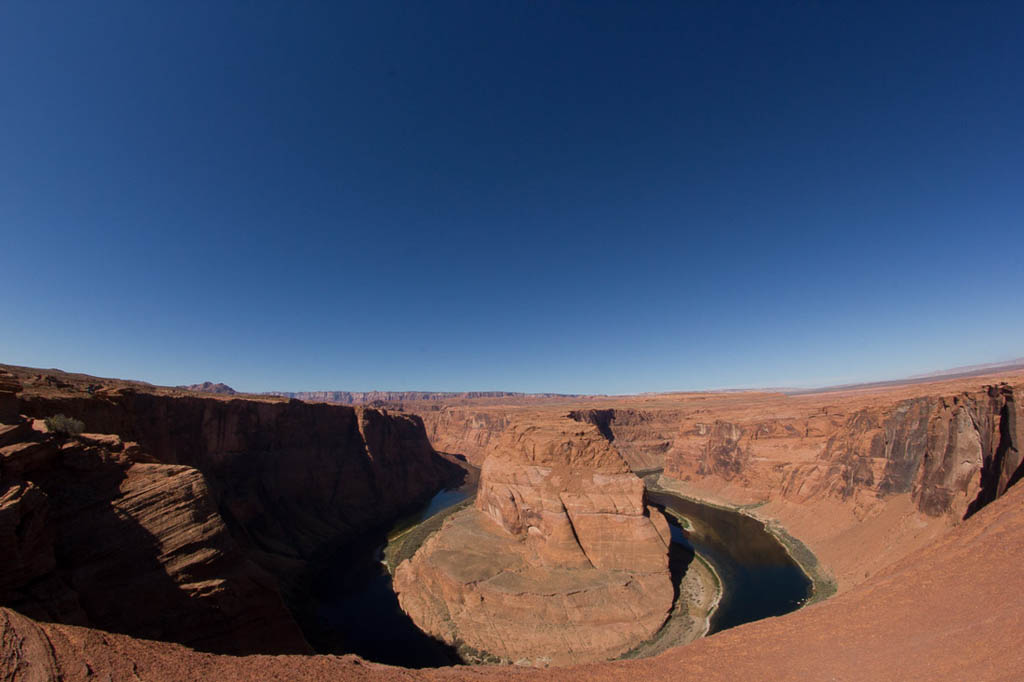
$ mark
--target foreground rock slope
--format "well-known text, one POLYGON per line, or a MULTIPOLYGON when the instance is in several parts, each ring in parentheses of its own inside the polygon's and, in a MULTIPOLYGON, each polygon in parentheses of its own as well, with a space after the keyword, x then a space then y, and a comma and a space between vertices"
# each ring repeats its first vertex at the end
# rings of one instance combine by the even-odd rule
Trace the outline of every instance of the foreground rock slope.
POLYGON ((394 584, 402 607, 422 629, 448 642, 513 663, 561 665, 614 658, 652 636, 665 622, 674 594, 668 567, 669 526, 660 511, 644 506, 644 486, 613 447, 594 428, 565 419, 549 424, 510 429, 484 464, 475 508, 456 513, 410 560, 397 567, 394 584))

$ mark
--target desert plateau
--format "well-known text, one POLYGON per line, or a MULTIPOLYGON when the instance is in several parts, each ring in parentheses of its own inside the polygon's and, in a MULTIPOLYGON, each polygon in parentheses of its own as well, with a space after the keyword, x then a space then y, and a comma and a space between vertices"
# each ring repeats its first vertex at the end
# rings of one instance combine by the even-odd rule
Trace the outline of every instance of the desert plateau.
MULTIPOLYGON (((1021 493, 1021 368, 959 378, 801 394, 750 392, 601 396, 435 396, 360 406, 159 386, 3 365, 0 523, 3 668, 6 679, 77 679, 134 674, 142 678, 410 679, 543 677, 672 679, 680 667, 716 679, 796 679, 824 675, 840 679, 957 678, 964 664, 992 672, 984 679, 1011 679, 1021 663, 1005 641, 1024 612, 1008 585, 1024 544, 1021 493), (757 520, 779 539, 808 577, 807 606, 713 633, 688 632, 654 656, 626 657, 665 627, 675 599, 693 599, 692 589, 674 597, 667 512, 651 501, 665 491, 757 520), (419 629, 449 646, 455 665, 411 670, 324 651, 324 634, 311 607, 316 577, 351 558, 346 552, 439 492, 475 480, 475 499, 449 514, 393 572, 399 604, 419 629), (45 419, 57 414, 82 421, 87 431, 71 435, 48 432, 45 419)), ((691 560, 686 572, 693 578, 703 562, 691 560)), ((344 653, 343 640, 327 647, 344 653)))

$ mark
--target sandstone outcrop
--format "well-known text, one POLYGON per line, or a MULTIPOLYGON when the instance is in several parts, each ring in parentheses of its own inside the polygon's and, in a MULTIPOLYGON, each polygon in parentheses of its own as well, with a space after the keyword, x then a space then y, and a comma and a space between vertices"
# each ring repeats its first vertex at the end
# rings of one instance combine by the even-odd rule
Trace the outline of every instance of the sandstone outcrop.
POLYGON ((408 401, 401 404, 403 410, 419 415, 423 420, 432 444, 440 451, 459 454, 475 465, 481 467, 491 448, 498 444, 505 430, 515 423, 542 423, 556 417, 567 416, 574 420, 595 425, 635 472, 661 468, 666 454, 678 434, 680 421, 693 410, 679 408, 679 403, 687 399, 676 396, 660 396, 650 399, 625 396, 619 397, 546 398, 495 400, 463 400, 440 403, 420 401, 408 401))
POLYGON ((677 478, 714 477, 755 489, 766 497, 776 496, 804 503, 827 497, 868 504, 899 494, 910 494, 918 510, 930 516, 950 515, 959 519, 1003 493, 1010 482, 1021 475, 1021 445, 1024 441, 1014 389, 1009 383, 956 394, 876 401, 868 407, 855 402, 801 410, 797 414, 766 419, 740 415, 727 419, 686 418, 665 461, 665 474, 677 478))
POLYGON ((728 504, 758 505, 756 514, 791 529, 831 565, 842 590, 928 542, 1005 491, 1021 472, 1020 394, 1024 372, 1014 371, 993 378, 961 377, 857 389, 793 395, 758 392, 671 394, 532 401, 498 400, 461 401, 451 405, 408 403, 405 407, 421 415, 436 447, 479 463, 515 425, 542 423, 559 414, 596 427, 637 472, 662 470, 682 493, 728 504))
POLYGON ((872 389, 793 395, 754 392, 598 397, 530 402, 480 400, 440 406, 424 403, 407 403, 405 407, 423 417, 429 437, 439 450, 463 455, 478 466, 513 425, 545 422, 560 413, 577 421, 594 425, 636 471, 662 469, 670 477, 744 492, 753 500, 784 498, 800 504, 832 498, 866 508, 895 495, 913 495, 915 507, 925 515, 960 518, 1001 494, 1020 469, 1022 443, 1019 394, 1024 372, 1009 373, 1012 380, 1002 385, 973 377, 884 386, 872 389))
POLYGON ((394 582, 402 607, 422 629, 448 642, 517 663, 560 665, 613 658, 653 635, 661 627, 672 604, 673 590, 668 569, 669 528, 663 514, 644 505, 644 487, 619 454, 593 427, 562 420, 554 423, 509 429, 484 464, 475 508, 456 513, 412 558, 398 567, 394 582))
POLYGON ((83 397, 74 395, 42 396, 27 391, 22 408, 29 414, 40 417, 61 413, 83 420, 89 430, 117 434, 125 440, 136 442, 158 462, 191 466, 203 474, 222 516, 251 557, 283 581, 282 587, 290 591, 314 561, 361 534, 379 528, 463 473, 459 467, 438 455, 431 447, 418 417, 374 409, 334 405, 161 395, 127 387, 83 397))
POLYGON ((124 443, 117 436, 85 434, 67 439, 53 434, 20 420, 4 431, 6 444, 0 450, 0 546, 4 559, 0 564, 0 602, 40 620, 87 625, 140 637, 181 642, 198 649, 222 652, 292 652, 309 650, 295 622, 285 608, 272 577, 245 558, 223 523, 200 472, 187 466, 156 464, 135 443, 124 443))
MULTIPOLYGON (((348 542, 380 528, 465 472, 432 450, 419 418, 387 411, 276 400, 249 400, 187 395, 125 382, 110 383, 81 375, 42 375, 26 371, 27 385, 21 395, 20 412, 40 418, 61 413, 84 421, 88 429, 117 435, 82 436, 63 445, 22 423, 0 427, 7 515, 0 525, 0 547, 18 547, 18 565, 0 570, 19 574, 4 603, 55 621, 85 623, 130 634, 187 642, 193 647, 238 653, 309 651, 291 616, 281 605, 282 594, 296 617, 306 617, 307 585, 348 542), (66 555, 100 563, 83 568, 74 580, 91 594, 108 591, 135 595, 130 571, 102 563, 117 555, 109 543, 126 534, 138 541, 138 554, 124 553, 151 574, 164 573, 168 596, 112 602, 125 605, 122 610, 60 591, 49 597, 25 593, 23 576, 42 576, 48 563, 45 536, 57 529, 58 547, 70 547, 66 555), (240 607, 262 589, 279 609, 274 617, 240 607), (37 518, 49 518, 42 535, 23 536, 37 518), (80 498, 103 510, 94 527, 80 520, 94 518, 93 507, 76 507, 80 498), (103 465, 76 475, 66 471, 98 461, 103 465), (126 581, 124 588, 85 575, 126 581), (102 489, 103 501, 88 496, 102 489), (54 500, 63 501, 58 516, 54 500)), ((56 550, 59 572, 62 553, 56 550)))

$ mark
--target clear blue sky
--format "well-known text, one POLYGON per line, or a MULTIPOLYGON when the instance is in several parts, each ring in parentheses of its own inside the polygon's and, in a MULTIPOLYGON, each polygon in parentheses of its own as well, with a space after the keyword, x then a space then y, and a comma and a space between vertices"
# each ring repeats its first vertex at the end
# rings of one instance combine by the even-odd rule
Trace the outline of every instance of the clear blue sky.
POLYGON ((446 2, 8 2, 0 3, 0 113, 1 361, 175 384, 215 379, 244 390, 387 389, 629 392, 740 386, 805 385, 885 378, 1024 355, 1024 75, 1024 3, 446 2))

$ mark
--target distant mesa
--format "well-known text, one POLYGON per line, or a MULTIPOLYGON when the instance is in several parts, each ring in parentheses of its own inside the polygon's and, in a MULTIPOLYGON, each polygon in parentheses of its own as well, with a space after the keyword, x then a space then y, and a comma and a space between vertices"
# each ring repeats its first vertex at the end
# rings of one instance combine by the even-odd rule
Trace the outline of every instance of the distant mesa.
POLYGON ((463 400, 473 400, 493 398, 515 399, 573 398, 581 397, 577 394, 539 393, 524 393, 499 391, 437 392, 435 391, 339 391, 271 392, 263 394, 311 402, 321 402, 351 405, 371 405, 387 403, 414 402, 432 402, 463 400))
POLYGON ((206 381, 198 384, 177 386, 176 388, 197 392, 217 394, 228 395, 234 395, 238 392, 229 386, 223 383, 215 383, 206 381))

